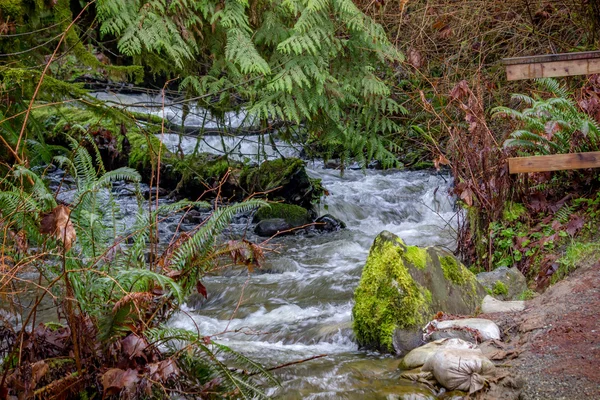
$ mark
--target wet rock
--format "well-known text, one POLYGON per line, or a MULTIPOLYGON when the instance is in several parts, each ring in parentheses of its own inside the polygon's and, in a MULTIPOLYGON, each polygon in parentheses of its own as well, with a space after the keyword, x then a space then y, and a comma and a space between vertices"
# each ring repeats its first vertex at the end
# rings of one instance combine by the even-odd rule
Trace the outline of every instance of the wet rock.
POLYGON ((325 214, 315 220, 315 229, 320 231, 331 232, 338 231, 346 228, 346 224, 339 219, 329 214, 325 214))
POLYGON ((468 393, 462 391, 458 391, 457 390, 453 391, 447 391, 443 393, 438 396, 438 400, 463 400, 467 397, 468 393))
POLYGON ((504 266, 496 269, 490 272, 484 272, 477 274, 477 280, 495 297, 501 300, 516 300, 520 294, 527 290, 527 282, 525 277, 516 267, 510 268, 504 266))
POLYGON ((266 197, 271 200, 281 200, 286 203, 298 205, 307 209, 311 209, 314 202, 319 200, 324 192, 320 179, 314 179, 309 177, 306 171, 304 162, 296 158, 289 158, 285 159, 277 159, 263 162, 259 167, 251 168, 245 167, 239 174, 238 184, 244 191, 244 198, 249 193, 266 193, 266 197))
POLYGON ((203 213, 198 210, 194 209, 191 209, 184 214, 183 221, 185 223, 194 224, 198 224, 202 222, 206 217, 206 215, 202 214, 203 213))
POLYGON ((374 160, 370 162, 369 162, 367 166, 368 169, 372 169, 381 170, 383 169, 383 167, 382 163, 378 160, 374 160))
POLYGON ((482 312, 487 314, 487 313, 510 312, 517 312, 525 310, 525 302, 516 300, 514 301, 502 301, 488 295, 484 299, 482 303, 482 312))
MULTIPOLYGON (((436 400, 436 397, 433 391, 424 387, 420 387, 413 384, 414 386, 405 385, 399 386, 393 386, 391 385, 379 391, 378 394, 381 395, 374 398, 381 398, 397 400, 436 400)), ((368 398, 367 396, 362 398, 368 398)))
POLYGON ((480 318, 465 318, 467 319, 448 320, 442 321, 432 320, 425 329, 429 332, 427 336, 432 339, 437 340, 445 338, 457 338, 475 343, 488 340, 500 340, 500 331, 498 326, 491 320, 480 318))
MULTIPOLYGON (((281 218, 275 218, 273 219, 266 219, 259 222, 255 228, 254 232, 258 235, 264 237, 269 237, 281 232, 289 230, 294 227, 281 218)), ((287 234, 293 233, 292 231, 284 233, 287 234)))
POLYGON ((253 220, 255 222, 260 222, 265 220, 282 219, 291 227, 299 227, 311 223, 312 219, 309 211, 306 209, 296 205, 279 203, 271 203, 268 205, 260 208, 256 213, 253 220))
POLYGON ((340 169, 341 167, 341 163, 339 159, 332 159, 325 162, 324 163, 324 168, 327 169, 340 169))
POLYGON ((476 345, 460 339, 452 338, 443 339, 434 341, 412 350, 401 360, 399 368, 404 369, 412 369, 420 367, 426 363, 429 358, 435 354, 438 350, 450 348, 455 349, 472 349, 476 348, 476 345))
POLYGON ((375 240, 372 246, 358 286, 354 294, 355 304, 353 310, 353 328, 358 342, 361 346, 402 355, 422 344, 421 330, 432 315, 439 311, 448 313, 465 315, 474 313, 480 305, 486 291, 477 281, 474 275, 449 252, 435 247, 423 248, 405 245, 401 238, 385 230, 375 240))

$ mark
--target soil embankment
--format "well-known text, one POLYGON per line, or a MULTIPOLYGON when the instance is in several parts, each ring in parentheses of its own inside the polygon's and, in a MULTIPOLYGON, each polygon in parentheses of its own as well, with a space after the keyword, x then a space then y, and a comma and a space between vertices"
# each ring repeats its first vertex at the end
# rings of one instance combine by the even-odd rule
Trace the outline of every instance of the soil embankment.
POLYGON ((582 265, 568 277, 549 288, 545 293, 528 302, 525 310, 521 313, 501 314, 491 314, 484 316, 497 322, 503 330, 507 344, 514 349, 518 356, 507 363, 511 366, 514 373, 526 380, 522 398, 526 400, 555 400, 600 399, 600 266, 599 255, 594 262, 588 262, 582 265))

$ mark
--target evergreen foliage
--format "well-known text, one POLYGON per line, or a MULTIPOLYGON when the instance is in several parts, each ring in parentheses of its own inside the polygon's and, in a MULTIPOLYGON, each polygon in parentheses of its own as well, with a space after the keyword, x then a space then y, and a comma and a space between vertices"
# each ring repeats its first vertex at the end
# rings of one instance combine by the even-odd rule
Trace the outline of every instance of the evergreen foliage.
POLYGON ((563 87, 554 79, 547 78, 538 80, 538 87, 551 95, 547 98, 543 98, 538 95, 531 97, 519 93, 512 97, 529 107, 521 111, 516 110, 506 107, 494 107, 494 115, 511 118, 521 124, 522 128, 512 132, 509 139, 504 142, 504 148, 515 148, 524 154, 542 155, 594 151, 600 150, 600 126, 590 115, 580 110, 567 89, 563 87))
POLYGON ((124 2, 113 0, 99 0, 97 8, 103 34, 117 37, 119 50, 141 64, 147 63, 155 72, 181 77, 180 87, 190 95, 201 95, 200 104, 221 111, 240 105, 234 95, 239 94, 244 100, 244 107, 264 121, 277 121, 292 125, 302 124, 306 132, 304 138, 346 158, 355 157, 362 161, 374 158, 382 160, 388 166, 396 163, 387 137, 400 129, 390 117, 406 111, 392 96, 385 80, 389 72, 388 63, 401 60, 402 56, 390 45, 382 28, 367 17, 349 0, 321 0, 263 1, 251 4, 241 0, 191 2, 184 0, 171 1, 157 0, 124 2))

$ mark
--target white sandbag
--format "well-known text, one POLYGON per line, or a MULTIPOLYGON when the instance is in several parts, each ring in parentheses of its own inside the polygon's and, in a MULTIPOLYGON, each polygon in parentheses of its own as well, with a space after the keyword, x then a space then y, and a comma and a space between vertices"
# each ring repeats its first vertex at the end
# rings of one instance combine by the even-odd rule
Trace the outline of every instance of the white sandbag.
POLYGON ((439 321, 434 325, 437 330, 443 330, 461 328, 466 328, 476 330, 478 331, 482 341, 491 340, 493 339, 500 340, 500 331, 497 325, 493 321, 480 318, 469 318, 467 319, 450 320, 444 321, 439 321))
POLYGON ((482 355, 480 351, 468 349, 467 350, 453 349, 443 349, 436 352, 425 364, 422 369, 423 373, 431 371, 438 382, 448 390, 459 390, 472 393, 482 389, 487 381, 495 376, 495 366, 491 361, 482 355))
POLYGON ((428 359, 441 349, 475 349, 476 345, 457 338, 447 338, 434 341, 412 350, 401 360, 399 368, 406 370, 420 367, 425 364, 428 359))
POLYGON ((525 310, 525 301, 503 301, 493 298, 492 296, 486 295, 483 300, 482 305, 482 312, 485 313, 511 312, 517 312, 525 310))

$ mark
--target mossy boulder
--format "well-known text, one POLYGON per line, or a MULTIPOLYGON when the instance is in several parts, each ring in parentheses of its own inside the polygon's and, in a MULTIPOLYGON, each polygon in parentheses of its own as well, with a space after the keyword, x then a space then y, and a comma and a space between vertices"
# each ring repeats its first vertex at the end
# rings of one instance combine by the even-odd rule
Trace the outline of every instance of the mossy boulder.
POLYGON ((421 344, 421 328, 439 311, 455 314, 472 314, 477 310, 486 294, 485 290, 477 281, 474 275, 449 252, 435 247, 423 248, 408 246, 397 236, 389 232, 385 231, 378 235, 372 246, 358 286, 354 294, 355 304, 353 310, 353 329, 360 346, 401 355, 421 344))
POLYGON ((477 279, 481 285, 487 289, 491 295, 501 300, 517 300, 522 293, 527 290, 527 281, 524 275, 515 267, 510 268, 503 266, 489 272, 484 272, 477 274, 477 279))
POLYGON ((248 166, 243 169, 239 176, 239 185, 250 193, 264 193, 268 199, 276 201, 280 200, 289 204, 294 204, 309 209, 318 201, 323 194, 324 190, 319 179, 310 178, 307 173, 303 161, 297 158, 288 158, 284 159, 277 159, 263 162, 260 166, 248 166))
POLYGON ((282 219, 292 227, 296 227, 308 224, 312 221, 310 213, 307 209, 293 204, 276 203, 272 203, 260 208, 254 216, 254 222, 259 222, 270 219, 282 219))

